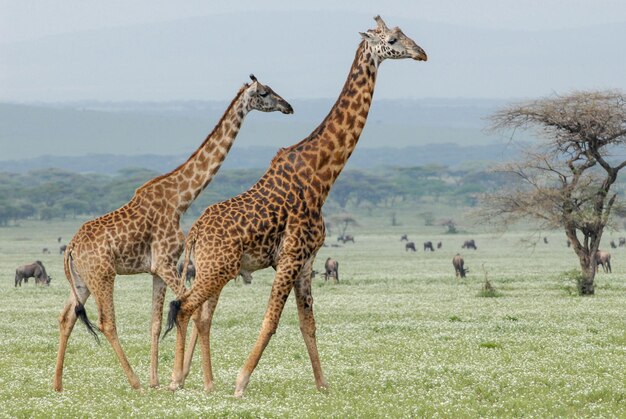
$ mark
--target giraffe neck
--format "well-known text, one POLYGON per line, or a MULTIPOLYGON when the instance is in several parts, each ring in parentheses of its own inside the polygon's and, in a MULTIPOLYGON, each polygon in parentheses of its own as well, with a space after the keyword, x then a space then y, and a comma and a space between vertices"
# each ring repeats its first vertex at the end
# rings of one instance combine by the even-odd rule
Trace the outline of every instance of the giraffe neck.
POLYGON ((170 173, 158 177, 150 181, 137 190, 135 196, 152 192, 156 195, 156 199, 166 199, 174 209, 178 216, 184 213, 202 191, 211 181, 223 162, 239 132, 242 123, 249 110, 245 92, 247 85, 243 86, 237 94, 213 130, 195 152, 182 164, 170 173))
POLYGON ((304 172, 303 181, 309 184, 323 204, 329 191, 347 162, 357 143, 366 122, 372 100, 376 79, 378 64, 373 53, 365 42, 361 42, 357 50, 356 55, 341 93, 336 102, 323 122, 306 139, 284 151, 289 159, 297 159, 303 162, 304 172), (289 157, 291 153, 295 153, 295 157, 289 157))

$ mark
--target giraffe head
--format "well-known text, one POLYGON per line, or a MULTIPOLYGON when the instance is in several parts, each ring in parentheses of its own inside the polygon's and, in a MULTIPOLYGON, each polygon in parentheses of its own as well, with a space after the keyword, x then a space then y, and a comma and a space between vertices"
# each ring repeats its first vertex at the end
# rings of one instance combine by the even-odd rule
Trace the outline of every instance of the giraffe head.
POLYGON ((293 110, 292 106, 268 86, 260 83, 253 74, 251 74, 252 84, 247 85, 245 93, 247 101, 247 110, 251 110, 253 109, 265 112, 281 111, 284 114, 292 114, 293 110))
POLYGON ((388 28, 380 16, 376 16, 377 28, 369 30, 364 33, 360 33, 362 37, 377 58, 377 62, 379 63, 386 59, 394 59, 411 58, 420 61, 427 61, 427 56, 423 49, 416 44, 413 40, 405 35, 399 27, 392 28, 388 28))

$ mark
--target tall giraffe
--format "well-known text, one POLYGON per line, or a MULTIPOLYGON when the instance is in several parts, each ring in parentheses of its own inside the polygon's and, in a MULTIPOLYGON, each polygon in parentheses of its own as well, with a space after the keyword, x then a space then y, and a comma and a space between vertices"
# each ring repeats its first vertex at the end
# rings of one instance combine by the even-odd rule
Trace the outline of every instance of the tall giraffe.
POLYGON ((65 273, 71 287, 70 297, 59 317, 60 340, 53 386, 55 390, 61 391, 63 366, 67 342, 78 317, 85 322, 90 332, 97 338, 94 327, 87 318, 84 303, 92 292, 98 308, 100 329, 112 345, 132 388, 139 388, 139 381, 132 369, 119 342, 116 329, 113 298, 114 280, 117 274, 152 273, 153 279, 151 332, 151 355, 150 386, 158 386, 158 341, 161 328, 163 305, 167 285, 180 297, 185 288, 176 271, 176 264, 184 247, 184 235, 180 227, 180 218, 215 175, 231 147, 248 112, 255 109, 265 112, 280 111, 286 114, 293 113, 292 107, 269 87, 262 84, 251 74, 252 83, 242 86, 214 129, 196 151, 181 165, 171 172, 151 180, 136 190, 132 199, 123 207, 86 223, 82 226, 67 246, 64 259, 65 273))
POLYGON ((310 357, 317 388, 327 387, 320 364, 316 342, 310 274, 315 256, 324 241, 325 233, 321 209, 331 188, 355 147, 366 121, 372 98, 379 64, 386 59, 411 58, 420 61, 427 61, 426 53, 398 28, 389 29, 378 15, 377 28, 364 32, 346 82, 337 101, 324 121, 304 140, 288 148, 280 150, 261 179, 246 192, 229 200, 209 206, 191 228, 185 247, 186 261, 193 251, 197 272, 192 288, 170 304, 168 331, 177 324, 176 352, 170 389, 175 390, 184 384, 184 345, 189 318, 193 315, 201 343, 205 391, 214 388, 210 352, 210 330, 212 318, 222 287, 240 272, 246 274, 271 266, 276 270, 268 305, 257 341, 237 379, 235 396, 242 397, 252 373, 277 326, 286 300, 294 287, 301 331, 310 357), (195 311, 206 301, 201 310, 195 311))

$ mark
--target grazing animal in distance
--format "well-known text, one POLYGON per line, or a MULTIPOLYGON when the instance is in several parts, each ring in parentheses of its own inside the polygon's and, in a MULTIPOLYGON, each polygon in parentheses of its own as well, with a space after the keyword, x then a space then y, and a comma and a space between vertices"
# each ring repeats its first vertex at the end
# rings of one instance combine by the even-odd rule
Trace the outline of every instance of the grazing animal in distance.
POLYGON ((62 391, 62 372, 68 340, 78 317, 86 324, 90 332, 96 337, 95 326, 89 322, 84 306, 85 302, 92 293, 97 304, 100 329, 112 347, 131 387, 136 389, 140 387, 139 379, 130 365, 118 338, 115 317, 113 293, 116 275, 152 273, 152 293, 150 387, 158 387, 158 346, 161 329, 163 304, 168 286, 178 297, 185 291, 185 283, 177 274, 176 267, 184 246, 185 236, 180 226, 180 218, 217 173, 237 136, 247 114, 253 110, 268 112, 279 111, 285 114, 293 113, 292 106, 267 86, 262 84, 251 74, 252 83, 242 86, 213 130, 195 152, 183 163, 172 171, 149 181, 136 190, 130 201, 120 208, 83 224, 68 245, 64 259, 65 272, 71 288, 70 296, 59 317, 60 338, 53 387, 57 391, 62 391))
POLYGON ((437 244, 437 249, 441 249, 442 247, 442 243, 440 240, 437 244))
POLYGON ((616 249, 617 247, 617 246, 614 240, 611 240, 610 245, 611 248, 616 249))
POLYGON ((475 243, 474 239, 469 239, 471 240, 467 240, 463 243, 462 248, 468 249, 472 249, 477 250, 477 247, 475 243))
POLYGON ((58 237, 57 240, 58 243, 60 243, 62 239, 62 237, 58 237))
MULTIPOLYGON (((194 264, 190 261, 185 272, 185 280, 188 284, 189 283, 194 279, 196 274, 196 270, 194 264)), ((182 275, 184 268, 183 264, 182 262, 177 265, 177 270, 178 274, 182 279, 182 275)))
POLYGON ((469 270, 470 269, 464 268, 464 260, 461 255, 457 253, 453 258, 452 263, 454 267, 455 271, 455 276, 458 277, 465 278, 466 274, 469 270))
POLYGON ((20 266, 16 268, 15 277, 15 287, 21 286, 22 280, 27 284, 29 278, 34 277, 35 279, 35 284, 49 286, 50 282, 52 278, 48 275, 44 266, 41 261, 36 261, 32 263, 20 266))
POLYGON ((605 273, 610 273, 612 272, 611 263, 611 253, 599 250, 598 250, 595 255, 597 265, 595 270, 598 270, 601 265, 605 273))
POLYGON ((67 248, 67 245, 61 245, 59 248, 59 254, 63 255, 65 252, 67 248))
POLYGON ((404 241, 408 241, 408 236, 409 235, 406 234, 402 235, 400 240, 401 242, 404 241))
POLYGON ((624 237, 620 237, 618 243, 619 247, 623 247, 626 246, 626 238, 624 237))
POLYGON ((50 248, 44 247, 42 250, 42 254, 51 254, 50 250, 48 249, 50 248))
POLYGON ((353 243, 355 243, 354 236, 350 235, 341 235, 343 236, 339 236, 337 241, 341 241, 342 242, 345 244, 346 242, 350 241, 353 243))
POLYGON ((405 245, 405 251, 413 250, 411 251, 416 252, 415 242, 407 242, 405 245))
POLYGON ((570 248, 571 246, 571 241, 568 239, 566 243, 567 247, 570 248))
POLYGON ((547 237, 543 237, 543 240, 544 244, 548 244, 549 242, 548 243, 548 239, 547 237))
POLYGON ((424 251, 428 251, 434 252, 435 250, 431 241, 427 241, 423 243, 424 251))
POLYGON ((333 278, 335 282, 339 282, 338 267, 338 262, 330 257, 326 259, 325 266, 325 271, 324 276, 325 280, 328 280, 329 278, 333 278))
POLYGON ((235 397, 242 397, 252 374, 277 327, 289 294, 294 291, 301 332, 309 355, 317 389, 327 388, 322 371, 317 344, 310 274, 315 257, 325 239, 325 226, 321 209, 332 187, 355 148, 363 129, 372 102, 374 86, 379 64, 386 58, 411 58, 425 62, 427 54, 397 28, 388 29, 380 17, 376 17, 378 28, 364 33, 342 92, 328 115, 310 135, 298 143, 280 150, 272 160, 268 169, 257 182, 245 192, 230 199, 209 206, 191 228, 185 246, 186 258, 193 254, 197 269, 197 276, 191 288, 171 304, 168 316, 168 330, 176 326, 177 333, 174 367, 170 389, 175 390, 184 384, 183 368, 186 332, 190 317, 193 315, 201 337, 205 390, 214 388, 210 356, 210 331, 212 318, 222 288, 242 270, 253 271, 271 266, 276 270, 261 330, 252 350, 236 380, 235 397), (206 316, 195 311, 206 300, 210 306, 206 316))

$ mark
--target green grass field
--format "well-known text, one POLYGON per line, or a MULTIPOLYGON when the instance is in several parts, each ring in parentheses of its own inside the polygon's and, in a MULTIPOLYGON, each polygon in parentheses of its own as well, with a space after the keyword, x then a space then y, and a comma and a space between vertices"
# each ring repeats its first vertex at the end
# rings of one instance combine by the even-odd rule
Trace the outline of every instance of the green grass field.
MULTIPOLYGON (((0 417, 102 417, 109 416, 172 417, 414 417, 419 416, 468 417, 544 417, 567 416, 626 417, 626 267, 623 247, 613 250, 613 274, 598 273, 595 297, 576 297, 574 284, 563 279, 563 272, 579 267, 572 251, 566 248, 564 234, 549 233, 550 244, 539 243, 534 249, 520 245, 523 231, 497 236, 484 233, 469 233, 450 236, 439 234, 441 227, 387 227, 380 218, 353 230, 357 243, 321 250, 314 268, 321 271, 327 255, 340 262, 340 284, 331 284, 315 278, 314 293, 320 355, 330 390, 318 393, 300 331, 293 296, 289 299, 278 330, 266 350, 243 399, 233 398, 235 379, 257 337, 270 290, 273 271, 256 272, 252 286, 232 281, 224 290, 214 318, 212 344, 216 391, 204 394, 198 352, 186 388, 174 393, 165 390, 172 370, 174 335, 167 336, 160 349, 160 389, 148 389, 151 280, 148 275, 118 277, 115 298, 119 334, 124 348, 144 387, 142 391, 132 391, 106 339, 99 347, 79 322, 70 339, 64 374, 64 393, 51 390, 58 340, 57 317, 69 294, 56 241, 57 235, 68 241, 81 222, 28 222, 0 230, 0 417), (33 280, 17 289, 13 284, 15 266, 41 259, 53 278, 50 288, 36 288, 33 280), (450 259, 460 251, 470 272, 465 280, 456 280, 450 259), (494 299, 479 296, 486 275, 500 295, 494 299), (443 249, 430 254, 420 250, 424 240, 443 241, 443 249), (408 254, 399 239, 406 232, 419 250, 408 254), (460 249, 464 238, 475 238, 478 251, 460 249), (44 246, 52 249, 51 255, 41 255, 44 246)), ((98 320, 92 298, 86 306, 92 321, 98 320)))

